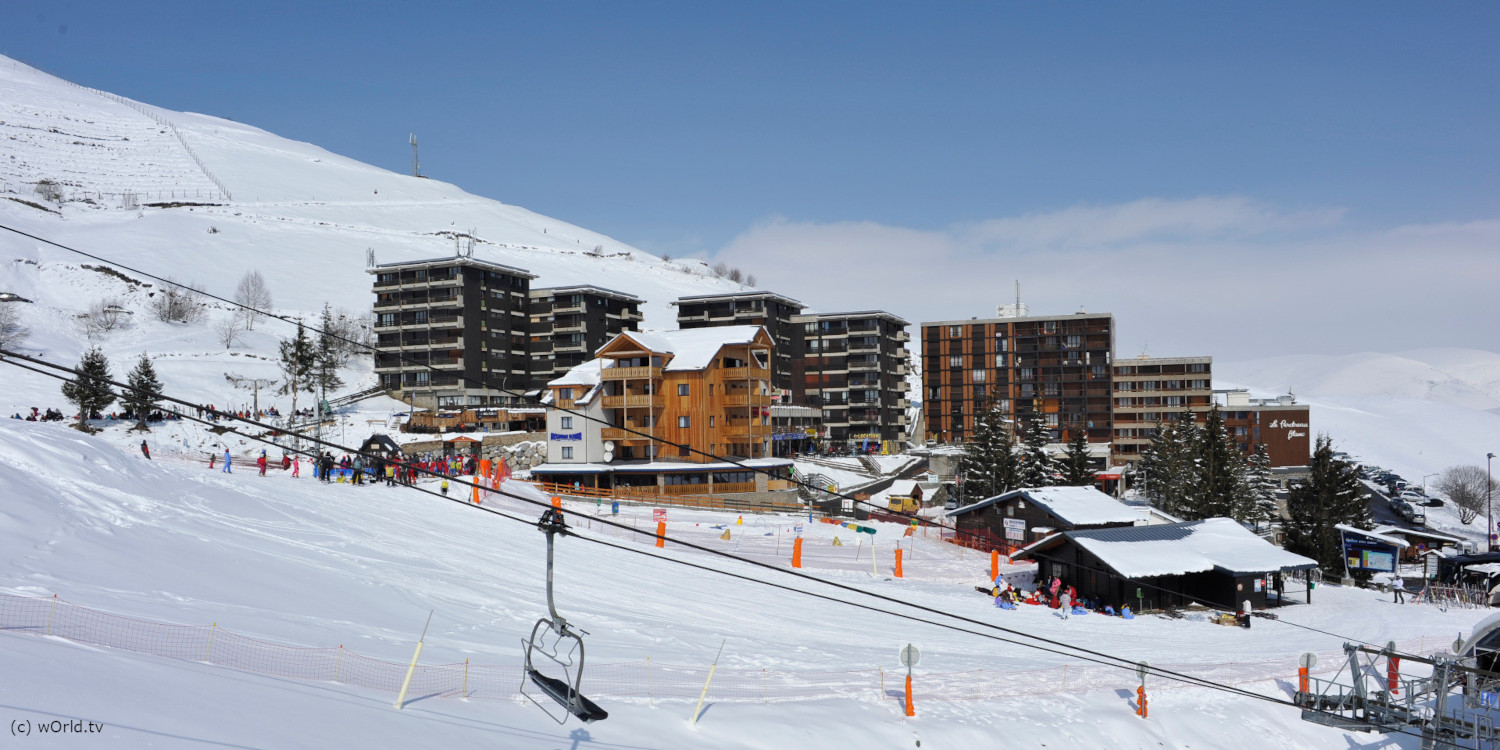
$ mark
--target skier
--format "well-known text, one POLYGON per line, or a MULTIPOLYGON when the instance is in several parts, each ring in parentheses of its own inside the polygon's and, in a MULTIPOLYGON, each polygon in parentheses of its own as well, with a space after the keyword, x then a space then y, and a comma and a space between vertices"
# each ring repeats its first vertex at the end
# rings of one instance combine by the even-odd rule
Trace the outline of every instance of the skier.
POLYGON ((216 454, 210 451, 209 464, 210 471, 214 468, 214 464, 216 459, 216 454))
POLYGON ((442 495, 446 497, 448 493, 449 489, 449 485, 446 478, 441 481, 440 488, 442 495))
POLYGON ((224 454, 222 473, 232 473, 232 457, 230 451, 226 447, 224 454))
POLYGON ((146 440, 143 440, 141 444, 141 450, 146 459, 150 460, 149 448, 146 440))
POLYGON ((1064 591, 1059 598, 1060 605, 1059 610, 1063 619, 1068 619, 1071 608, 1072 600, 1070 594, 1066 591, 1064 591))
POLYGON ((293 459, 292 464, 292 478, 300 478, 300 455, 293 459))
POLYGON ((1404 604, 1405 584, 1403 578, 1397 573, 1392 582, 1392 589, 1394 594, 1393 599, 1393 603, 1404 604))

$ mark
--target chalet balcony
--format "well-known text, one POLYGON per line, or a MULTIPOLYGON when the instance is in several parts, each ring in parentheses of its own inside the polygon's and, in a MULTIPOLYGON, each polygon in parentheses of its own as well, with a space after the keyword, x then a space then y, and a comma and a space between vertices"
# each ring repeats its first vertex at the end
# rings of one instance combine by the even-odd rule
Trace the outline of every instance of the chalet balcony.
MULTIPOLYGON (((770 394, 759 394, 731 393, 724 396, 722 403, 727 407, 737 407, 770 406, 772 402, 770 394)), ((608 407, 607 398, 606 400, 606 407, 608 407)))
POLYGON ((723 380, 736 380, 740 381, 751 380, 768 380, 771 374, 769 369, 754 367, 727 367, 719 369, 723 380))
POLYGON ((660 380, 662 376, 662 367, 651 367, 641 366, 639 367, 615 367, 607 368, 602 371, 602 379, 607 380, 634 380, 643 379, 660 380))
POLYGON ((660 409, 665 408, 660 399, 656 399, 651 395, 613 395, 615 396, 604 396, 603 407, 611 409, 630 408, 649 408, 660 409), (658 401, 653 406, 653 400, 658 401))

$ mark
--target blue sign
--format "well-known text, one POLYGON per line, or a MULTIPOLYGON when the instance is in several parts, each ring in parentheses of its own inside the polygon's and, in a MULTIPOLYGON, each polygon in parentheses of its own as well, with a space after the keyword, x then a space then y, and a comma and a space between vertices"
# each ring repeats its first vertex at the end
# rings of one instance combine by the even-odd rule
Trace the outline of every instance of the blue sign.
POLYGON ((549 440, 554 441, 578 441, 582 440, 582 432, 576 432, 574 433, 549 433, 549 440))
POLYGON ((1349 570, 1364 570, 1378 572, 1391 572, 1395 570, 1398 551, 1397 546, 1371 538, 1359 536, 1346 532, 1344 539, 1344 551, 1349 570))

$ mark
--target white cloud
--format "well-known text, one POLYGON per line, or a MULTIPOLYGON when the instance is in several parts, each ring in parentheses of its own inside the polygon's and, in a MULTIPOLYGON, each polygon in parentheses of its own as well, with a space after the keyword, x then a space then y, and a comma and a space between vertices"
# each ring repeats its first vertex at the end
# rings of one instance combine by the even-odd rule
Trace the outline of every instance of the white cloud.
POLYGON ((1403 226, 1359 231, 1348 229, 1338 208, 1284 212, 1240 197, 1172 201, 1152 199, 1111 206, 1074 207, 1051 213, 989 219, 932 231, 865 222, 811 223, 775 217, 753 225, 713 256, 756 275, 761 287, 793 296, 819 310, 880 308, 915 322, 992 316, 996 304, 1012 299, 1013 280, 1021 280, 1024 299, 1035 313, 1113 312, 1117 319, 1117 347, 1120 354, 1137 354, 1147 343, 1152 354, 1202 354, 1238 358, 1284 353, 1331 353, 1451 345, 1500 350, 1500 328, 1494 296, 1500 273, 1500 220, 1403 226))

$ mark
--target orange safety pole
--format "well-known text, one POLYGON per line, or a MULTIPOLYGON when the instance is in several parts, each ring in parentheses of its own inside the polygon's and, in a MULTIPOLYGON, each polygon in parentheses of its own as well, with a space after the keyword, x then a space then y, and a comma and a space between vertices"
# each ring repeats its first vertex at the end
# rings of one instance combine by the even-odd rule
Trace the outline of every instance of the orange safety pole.
POLYGON ((471 501, 478 506, 481 502, 478 486, 473 486, 471 496, 471 501))
POLYGON ((895 560, 894 577, 899 578, 903 578, 903 565, 902 567, 903 550, 898 547, 895 551, 895 560))
POLYGON ((657 537, 655 546, 659 548, 664 548, 665 538, 666 524, 665 520, 657 523, 657 537))
POLYGON ((993 581, 999 577, 999 550, 991 550, 991 571, 990 580, 993 581))
POLYGON ((562 505, 560 496, 552 496, 551 499, 551 503, 553 508, 561 509, 562 505))
POLYGON ((1309 672, 1308 668, 1304 667, 1299 667, 1298 673, 1299 683, 1299 692, 1305 694, 1309 692, 1309 680, 1308 676, 1309 672))
POLYGON ((1137 688, 1138 709, 1137 714, 1143 719, 1147 718, 1148 705, 1146 693, 1143 684, 1137 688))
POLYGON ((800 536, 794 540, 793 546, 792 563, 792 568, 801 568, 801 556, 803 540, 800 536))
POLYGON ((1393 695, 1399 694, 1399 670, 1400 658, 1395 656, 1388 657, 1388 666, 1387 675, 1389 692, 1393 695))
POLYGON ((912 696, 912 676, 908 674, 905 681, 905 715, 912 718, 915 714, 914 707, 912 696))

